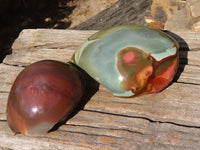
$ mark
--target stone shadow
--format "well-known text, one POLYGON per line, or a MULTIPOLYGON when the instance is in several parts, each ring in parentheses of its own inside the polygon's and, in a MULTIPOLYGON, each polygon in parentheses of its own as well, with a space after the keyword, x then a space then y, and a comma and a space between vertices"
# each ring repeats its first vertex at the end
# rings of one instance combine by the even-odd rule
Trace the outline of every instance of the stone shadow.
POLYGON ((177 82, 177 81, 181 75, 181 74, 184 70, 186 64, 187 66, 188 62, 188 53, 189 49, 188 45, 183 38, 176 34, 172 32, 168 31, 163 31, 175 39, 179 44, 180 48, 179 47, 179 52, 178 57, 179 55, 179 66, 174 78, 172 82, 173 84, 173 82, 177 82))

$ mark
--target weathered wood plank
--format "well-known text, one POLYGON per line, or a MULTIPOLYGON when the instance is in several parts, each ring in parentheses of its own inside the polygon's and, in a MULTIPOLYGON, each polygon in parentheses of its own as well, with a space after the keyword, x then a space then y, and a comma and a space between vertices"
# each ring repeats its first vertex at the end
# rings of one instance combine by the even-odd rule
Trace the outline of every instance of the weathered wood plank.
POLYGON ((24 67, 18 67, 9 65, 1 64, 0 65, 0 77, 1 75, 0 80, 0 92, 5 93, 5 92, 9 92, 12 84, 13 84, 13 83, 15 79, 18 74, 24 67))
MULTIPOLYGON (((24 67, 15 66, 3 64, 0 64, 0 92, 9 92, 12 85, 15 79, 18 74, 24 67)), ((178 79, 178 80, 176 81, 181 82, 188 84, 199 84, 200 86, 200 67, 198 66, 187 65, 184 67, 184 71, 178 79)))
MULTIPOLYGON (((200 87, 196 85, 192 86, 185 84, 174 84, 172 85, 161 93, 157 94, 148 95, 148 96, 137 97, 133 99, 128 99, 113 97, 108 91, 104 91, 100 89, 85 106, 85 110, 97 111, 107 113, 135 117, 133 116, 140 117, 149 118, 150 120, 164 122, 171 122, 188 126, 193 126, 200 127, 200 116, 199 107, 200 103, 199 98, 199 93, 200 87)), ((2 104, 0 107, 1 108, 0 115, 0 120, 5 120, 6 116, 5 113, 6 101, 9 93, 5 93, 2 98, 0 102, 2 104)))
MULTIPOLYGON (((98 128, 113 129, 119 131, 127 131, 133 134, 126 135, 120 134, 115 136, 121 136, 125 138, 129 138, 134 141, 140 142, 140 138, 144 138, 143 143, 147 143, 152 140, 153 136, 155 139, 154 144, 159 143, 158 145, 172 144, 173 143, 171 137, 167 137, 173 133, 177 135, 179 137, 174 145, 179 146, 187 145, 188 144, 183 144, 184 138, 188 140, 193 140, 197 140, 198 146, 200 144, 199 139, 199 137, 195 137, 191 139, 187 136, 184 136, 185 133, 188 132, 187 127, 183 127, 175 125, 168 123, 163 123, 151 122, 142 118, 136 118, 107 114, 91 112, 79 111, 81 112, 68 122, 70 124, 85 126, 90 126, 98 128), (160 134, 160 138, 158 138, 159 136, 160 134)), ((194 132, 195 130, 198 132, 194 135, 199 135, 199 129, 195 129, 190 128, 190 132, 194 132)))
POLYGON ((66 125, 61 126, 57 131, 47 134, 41 137, 34 138, 21 135, 13 136, 6 123, 6 104, 9 91, 18 73, 26 66, 33 62, 44 59, 50 59, 59 60, 65 62, 69 61, 75 49, 87 38, 96 31, 53 30, 39 29, 37 30, 24 30, 20 35, 13 45, 13 53, 7 56, 0 66, 0 145, 0 149, 78 149, 181 149, 199 149, 200 143, 200 97, 199 93, 200 89, 200 64, 199 60, 200 54, 200 44, 197 42, 200 37, 200 33, 194 32, 179 32, 174 36, 180 44, 180 56, 181 64, 178 71, 177 80, 160 93, 132 98, 123 98, 115 97, 100 85, 98 93, 96 92, 82 110, 71 119, 67 121, 66 125))
POLYGON ((173 33, 167 32, 167 33, 174 37, 178 42, 179 43, 181 48, 186 47, 184 46, 188 46, 190 50, 200 50, 200 44, 199 42, 200 38, 200 34, 199 32, 191 31, 186 32, 180 31, 175 32, 177 33, 173 33))
POLYGON ((104 91, 100 91, 94 95, 92 99, 85 106, 85 110, 89 110, 102 112, 127 116, 131 116, 142 117, 147 118, 154 121, 167 122, 171 122, 188 126, 195 126, 200 127, 200 119, 199 104, 200 104, 198 91, 200 90, 200 86, 192 86, 185 84, 177 84, 175 83, 166 89, 162 92, 158 94, 149 95, 147 96, 137 97, 133 99, 129 99, 117 98, 113 99, 109 93, 104 91))
POLYGON ((130 24, 136 24, 145 25, 146 23, 144 18, 146 13, 150 10, 151 4, 151 0, 126 0, 119 0, 109 8, 102 11, 93 17, 82 23, 74 28, 74 29, 79 30, 86 30, 84 29, 91 30, 99 30, 106 27, 110 27, 115 25, 130 24))
MULTIPOLYGON (((73 54, 75 49, 78 48, 78 45, 75 45, 71 46, 67 49, 68 48, 63 49, 57 48, 47 48, 48 46, 47 44, 47 47, 43 47, 31 48, 22 49, 22 50, 18 52, 19 51, 14 52, 12 55, 8 55, 4 60, 4 63, 13 65, 26 66, 31 63, 41 60, 46 59, 59 60, 63 62, 66 62, 70 60, 73 54), (21 58, 23 57, 24 59, 22 60, 21 58)), ((200 55, 200 51, 189 51, 188 54, 188 58, 185 58, 185 52, 181 51, 180 52, 180 63, 183 64, 185 63, 185 59, 187 59, 188 64, 193 65, 199 65, 200 63, 200 59, 199 61, 200 55)), ((66 47, 68 47, 67 45, 66 47)))
POLYGON ((120 116, 105 114, 94 112, 80 111, 79 114, 69 121, 67 125, 63 125, 58 131, 36 138, 26 137, 28 136, 19 135, 13 136, 9 130, 5 122, 0 124, 0 131, 1 135, 0 142, 1 146, 9 148, 15 148, 19 149, 24 147, 31 148, 37 148, 41 149, 45 148, 54 149, 57 145, 60 149, 73 147, 79 149, 121 149, 152 149, 175 149, 180 150, 185 148, 188 149, 198 149, 200 145, 199 139, 200 131, 199 129, 189 128, 175 125, 167 123, 163 123, 159 124, 155 122, 150 122, 141 118, 135 118, 120 116), (195 145, 188 144, 189 141, 195 142, 195 145), (23 146, 18 144, 16 145, 17 142, 25 145, 23 146), (34 145, 30 142, 37 143, 34 145))
MULTIPOLYGON (((15 65, 20 65, 25 66, 33 62, 43 59, 54 59, 59 60, 64 62, 69 61, 75 49, 85 40, 91 35, 97 31, 86 31, 64 30, 51 30, 51 32, 47 29, 42 29, 34 30, 26 30, 22 31, 18 39, 14 43, 12 47, 13 51, 12 55, 8 55, 4 60, 4 63, 15 65)), ((200 58, 200 45, 199 41, 200 39, 200 35, 195 32, 188 32, 187 34, 182 32, 178 32, 175 34, 171 34, 180 44, 180 62, 182 63, 186 62, 183 60, 187 59, 188 64, 195 65, 199 65, 200 63, 199 56, 200 58), (185 52, 188 48, 189 47, 191 51, 185 52), (186 55, 188 55, 187 57, 186 59, 186 55), (178 37, 181 36, 182 38, 178 37)))
MULTIPOLYGON (((77 146, 73 144, 68 143, 64 143, 64 139, 60 142, 56 140, 52 137, 53 138, 44 137, 46 138, 37 138, 20 135, 13 135, 8 128, 7 123, 5 122, 1 122, 0 127, 0 132, 1 136, 0 139, 0 147, 8 149, 25 150, 35 149, 40 150, 47 150, 52 149, 50 150, 56 149, 61 150, 66 149, 73 150, 77 149, 78 150, 87 150, 91 149, 89 147, 81 146, 77 146)), ((69 136, 68 137, 69 139, 69 136)))
POLYGON ((44 59, 50 59, 59 60, 64 62, 68 61, 71 57, 75 49, 85 40, 93 33, 95 33, 95 31, 91 31, 89 35, 87 31, 62 30, 51 30, 52 32, 51 31, 50 33, 48 29, 43 29, 33 30, 29 29, 31 30, 26 30, 22 31, 18 38, 14 43, 12 47, 13 51, 12 55, 8 55, 4 60, 4 64, 5 63, 13 65, 25 66, 33 62, 38 61, 44 59))
POLYGON ((7 102, 8 97, 8 93, 4 93, 0 92, 0 120, 6 120, 6 113, 5 115, 7 102))
MULTIPOLYGON (((200 112, 198 111, 199 107, 199 95, 198 91, 200 90, 200 67, 196 66, 189 66, 187 65, 184 70, 180 77, 177 81, 182 83, 175 83, 173 84, 161 93, 139 97, 132 99, 126 99, 122 98, 114 97, 107 91, 102 87, 100 87, 100 91, 95 94, 85 107, 85 109, 89 110, 98 111, 115 114, 133 116, 138 116, 148 118, 152 120, 171 122, 187 125, 194 126, 200 126, 200 112)), ((3 100, 7 96, 13 82, 16 76, 24 67, 19 67, 11 66, 3 64, 0 64, 1 71, 0 78, 1 83, 5 83, 0 87, 0 91, 5 92, 1 94, 4 96, 0 99, 3 101, 1 107, 3 108, 0 110, 5 110, 6 100, 7 99, 3 100), (11 72, 8 75, 8 71, 11 72)), ((1 114, 1 119, 5 119, 5 114, 1 114)))

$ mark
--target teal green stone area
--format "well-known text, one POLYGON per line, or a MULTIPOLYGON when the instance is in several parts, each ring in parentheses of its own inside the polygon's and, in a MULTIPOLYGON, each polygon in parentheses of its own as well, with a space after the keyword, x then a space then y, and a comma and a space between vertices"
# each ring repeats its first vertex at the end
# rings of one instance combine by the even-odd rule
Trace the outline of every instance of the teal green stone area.
MULTIPOLYGON (((158 75, 154 76, 153 73, 157 67, 161 71, 157 74, 161 73, 163 78, 164 71, 170 68, 174 69, 170 72, 171 76, 166 78, 170 83, 176 71, 178 64, 178 59, 177 55, 179 46, 175 40, 163 32, 159 30, 157 30, 142 26, 125 25, 123 26, 118 26, 110 28, 100 31, 88 38, 76 51, 72 59, 72 61, 85 70, 88 74, 105 87, 109 90, 115 95, 125 97, 133 96, 139 94, 145 93, 145 94, 157 92, 153 84, 153 80, 156 78, 156 82, 159 76, 159 81, 161 76, 158 75), (162 64, 169 58, 170 62, 168 66, 162 64), (165 67, 164 69, 160 69, 159 64, 165 67), (128 67, 131 71, 125 71, 128 67), (127 54, 121 52, 126 50, 127 54), (173 64, 177 64, 174 68, 173 64), (118 56, 123 54, 125 56, 118 56), (143 69, 142 73, 139 72, 143 69), (129 49, 127 52, 127 48, 129 49)), ((157 82, 156 83, 156 88, 158 87, 157 82)))

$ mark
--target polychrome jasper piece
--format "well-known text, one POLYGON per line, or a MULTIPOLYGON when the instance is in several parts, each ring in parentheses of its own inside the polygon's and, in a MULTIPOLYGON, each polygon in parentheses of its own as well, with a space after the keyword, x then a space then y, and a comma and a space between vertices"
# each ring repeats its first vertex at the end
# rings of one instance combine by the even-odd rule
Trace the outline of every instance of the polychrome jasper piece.
POLYGON ((65 119, 70 113, 77 105, 80 101, 84 91, 84 87, 82 83, 79 75, 79 71, 73 66, 75 65, 61 63, 56 61, 44 60, 32 64, 26 67, 17 77, 10 91, 7 106, 7 118, 8 124, 12 131, 16 133, 22 133, 26 135, 40 135, 45 133, 53 127, 57 123, 63 119, 65 119))
POLYGON ((119 96, 126 97, 144 94, 156 93, 164 89, 172 80, 176 72, 178 65, 178 52, 179 46, 177 42, 171 37, 165 33, 159 30, 152 29, 148 27, 140 26, 126 25, 109 28, 96 33, 90 37, 77 49, 72 58, 72 61, 83 69, 92 77, 101 84, 113 93, 114 95, 119 96))

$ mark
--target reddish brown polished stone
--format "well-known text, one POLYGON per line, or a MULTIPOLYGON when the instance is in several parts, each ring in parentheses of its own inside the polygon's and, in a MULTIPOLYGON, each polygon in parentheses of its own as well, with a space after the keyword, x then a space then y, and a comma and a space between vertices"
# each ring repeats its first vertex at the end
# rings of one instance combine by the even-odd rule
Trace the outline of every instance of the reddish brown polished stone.
POLYGON ((32 64, 25 68, 17 77, 11 89, 8 100, 7 107, 7 118, 9 126, 13 132, 18 133, 22 133, 26 135, 38 135, 46 133, 49 130, 58 122, 64 118, 66 118, 78 103, 80 101, 83 94, 84 88, 80 78, 79 73, 74 66, 70 64, 66 64, 56 61, 44 60, 32 64))

